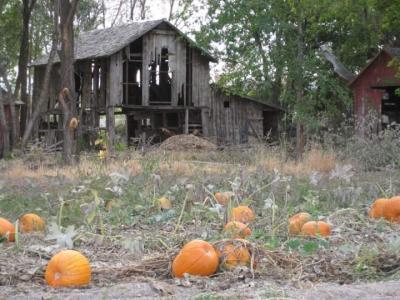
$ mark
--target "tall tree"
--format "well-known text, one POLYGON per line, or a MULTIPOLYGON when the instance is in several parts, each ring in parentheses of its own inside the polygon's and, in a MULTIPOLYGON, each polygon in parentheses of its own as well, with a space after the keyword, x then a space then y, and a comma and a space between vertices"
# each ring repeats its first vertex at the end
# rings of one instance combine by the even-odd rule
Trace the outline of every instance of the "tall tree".
POLYGON ((64 91, 59 93, 64 96, 65 105, 62 105, 63 111, 63 149, 64 159, 66 163, 71 164, 73 161, 73 155, 74 141, 73 132, 69 127, 69 122, 72 116, 77 115, 77 106, 75 93, 74 70, 74 39, 73 22, 78 0, 60 0, 60 22, 59 26, 60 30, 61 50, 59 53, 60 59, 60 74, 62 74, 61 81, 61 85, 64 91))
MULTIPOLYGON (((20 94, 20 99, 25 104, 21 106, 20 115, 20 124, 19 128, 22 133, 25 131, 25 127, 27 118, 28 94, 27 77, 27 69, 29 57, 29 40, 30 34, 29 29, 31 14, 37 0, 23 0, 22 13, 23 20, 22 24, 19 56, 17 81, 15 91, 14 93, 16 97, 20 94)), ((19 138, 19 131, 17 134, 19 138)))

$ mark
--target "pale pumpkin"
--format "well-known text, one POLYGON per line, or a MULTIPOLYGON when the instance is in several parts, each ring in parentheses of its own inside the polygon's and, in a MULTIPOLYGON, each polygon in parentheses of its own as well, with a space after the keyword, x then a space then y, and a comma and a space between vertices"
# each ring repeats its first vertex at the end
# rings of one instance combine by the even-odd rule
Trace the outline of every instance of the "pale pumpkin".
POLYGON ((251 209, 247 206, 241 205, 243 206, 239 206, 232 209, 230 215, 230 221, 237 221, 246 224, 253 222, 255 219, 255 215, 252 209, 251 209))
POLYGON ((173 261, 172 268, 172 272, 174 276, 179 278, 183 277, 185 273, 192 275, 201 276, 209 276, 215 273, 218 267, 218 255, 216 251, 213 246, 209 243, 205 241, 201 240, 193 240, 185 245, 180 251, 173 261))
POLYGON ((384 217, 384 210, 385 206, 388 201, 388 199, 386 198, 378 198, 380 199, 376 199, 373 204, 372 204, 368 213, 369 217, 374 218, 380 218, 384 217))
POLYGON ((78 126, 79 122, 77 118, 73 117, 72 119, 71 117, 69 124, 69 128, 74 129, 76 129, 78 126))
POLYGON ((19 220, 20 227, 22 232, 42 231, 44 230, 45 224, 44 220, 39 216, 35 214, 31 213, 22 216, 19 220))
MULTIPOLYGON (((251 252, 249 248, 249 244, 246 240, 240 239, 235 239, 235 240, 224 242, 218 250, 220 261, 220 265, 221 269, 226 269, 230 270, 242 266, 250 267, 252 260, 251 252)), ((254 260, 253 262, 253 268, 255 268, 254 260)))
POLYGON ((158 206, 162 209, 167 210, 172 208, 172 204, 170 200, 169 199, 165 197, 162 197, 158 199, 158 206))
POLYGON ((74 250, 65 250, 58 253, 52 257, 47 266, 45 273, 45 279, 48 284, 53 287, 66 287, 81 286, 88 285, 91 279, 91 270, 89 262, 87 258, 79 252, 74 250))
POLYGON ((13 224, 7 220, 3 218, 0 218, 0 238, 8 238, 6 239, 10 242, 14 242, 15 240, 15 228, 13 224))
POLYGON ((232 222, 228 222, 224 227, 224 232, 231 238, 246 238, 252 234, 251 229, 245 224, 241 222, 235 221, 230 221, 232 222))
POLYGON ((289 223, 289 233, 293 235, 297 235, 300 234, 302 226, 311 219, 311 215, 309 213, 305 212, 300 212, 302 213, 295 214, 294 216, 290 217, 288 221, 289 223))
POLYGON ((229 203, 233 195, 234 195, 233 192, 218 192, 214 194, 216 201, 221 205, 223 206, 227 206, 229 203))
POLYGON ((331 233, 331 229, 330 225, 325 222, 321 221, 315 222, 317 221, 311 221, 307 222, 303 225, 301 230, 301 234, 307 236, 321 236, 325 237, 330 235, 331 233))

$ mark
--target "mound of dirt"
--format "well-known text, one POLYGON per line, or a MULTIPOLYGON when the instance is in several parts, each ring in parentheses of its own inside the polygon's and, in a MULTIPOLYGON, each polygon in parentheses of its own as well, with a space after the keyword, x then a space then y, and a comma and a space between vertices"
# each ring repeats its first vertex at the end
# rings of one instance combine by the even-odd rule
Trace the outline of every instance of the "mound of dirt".
POLYGON ((184 134, 176 135, 172 136, 167 139, 160 145, 160 149, 165 150, 181 151, 184 150, 205 150, 209 151, 218 149, 216 145, 204 139, 191 134, 188 135, 184 134))

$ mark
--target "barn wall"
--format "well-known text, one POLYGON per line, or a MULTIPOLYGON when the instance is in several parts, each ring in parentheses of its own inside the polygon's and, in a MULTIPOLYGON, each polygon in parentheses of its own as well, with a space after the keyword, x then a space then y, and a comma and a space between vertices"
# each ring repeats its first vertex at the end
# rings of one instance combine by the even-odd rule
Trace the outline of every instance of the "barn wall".
POLYGON ((123 100, 122 96, 123 88, 122 84, 123 78, 122 80, 123 73, 122 50, 115 54, 110 57, 109 64, 109 72, 107 72, 109 93, 107 93, 107 97, 111 98, 105 101, 113 106, 122 105, 122 100, 123 100))
POLYGON ((171 98, 171 105, 175 106, 178 105, 178 98, 181 94, 183 98, 182 90, 184 90, 186 78, 186 43, 172 30, 158 29, 150 32, 143 37, 143 65, 145 69, 143 73, 142 105, 149 105, 149 90, 148 86, 149 78, 149 73, 146 68, 151 64, 152 60, 156 59, 161 53, 162 48, 168 48, 169 68, 172 74, 171 98))
MULTIPOLYGON (((57 102, 58 96, 61 89, 61 79, 59 73, 59 65, 53 65, 50 77, 49 85, 48 102, 40 108, 42 113, 48 110, 54 109, 55 105, 57 102)), ((41 66, 39 67, 35 67, 34 71, 33 94, 32 100, 33 102, 33 107, 36 107, 36 103, 38 103, 44 79, 45 73, 45 66, 41 66)))
POLYGON ((351 86, 354 96, 354 114, 357 121, 361 121, 365 117, 369 110, 374 109, 380 114, 381 112, 381 101, 383 94, 383 90, 371 89, 371 86, 376 86, 389 85, 397 81, 395 75, 395 70, 387 66, 392 59, 386 52, 382 52, 364 71, 351 86))
POLYGON ((263 105, 242 98, 237 96, 230 95, 226 95, 219 91, 213 89, 211 93, 210 114, 210 130, 209 135, 215 138, 218 144, 238 144, 248 142, 249 135, 260 138, 263 136, 263 105), (228 104, 229 102, 229 107, 223 107, 228 104))

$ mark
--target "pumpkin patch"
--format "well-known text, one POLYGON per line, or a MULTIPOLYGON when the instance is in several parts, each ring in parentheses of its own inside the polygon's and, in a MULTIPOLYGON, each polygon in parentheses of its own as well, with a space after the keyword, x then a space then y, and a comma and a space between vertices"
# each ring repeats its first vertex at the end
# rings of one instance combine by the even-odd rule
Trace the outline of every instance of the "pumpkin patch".
POLYGON ((228 223, 227 223, 224 228, 224 232, 232 238, 245 238, 251 235, 251 230, 246 224, 236 221, 232 221, 228 223))

